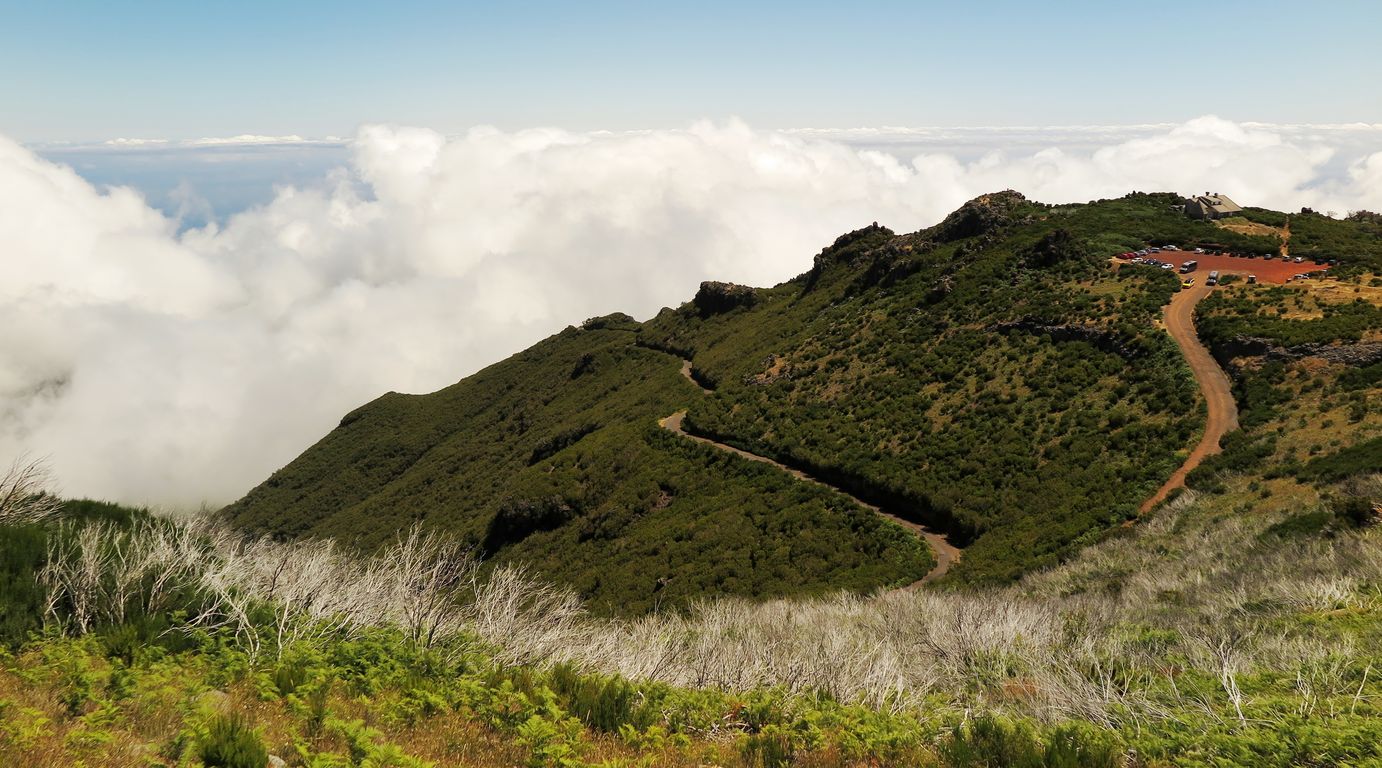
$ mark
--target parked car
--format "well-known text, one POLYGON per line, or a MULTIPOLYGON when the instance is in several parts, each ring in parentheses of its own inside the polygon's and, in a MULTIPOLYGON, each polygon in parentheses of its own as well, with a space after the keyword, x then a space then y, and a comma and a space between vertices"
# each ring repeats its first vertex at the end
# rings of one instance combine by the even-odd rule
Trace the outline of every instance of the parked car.
POLYGON ((1257 278, 1255 274, 1248 274, 1247 277, 1247 284, 1257 284, 1257 278))
POLYGON ((1295 263, 1303 263, 1304 259, 1303 257, 1299 256, 1298 256, 1291 260, 1295 263))
POLYGON ((1180 271, 1182 273, 1194 272, 1198 265, 1197 260, 1187 260, 1181 264, 1180 271))
POLYGON ((1175 245, 1168 245, 1170 244, 1162 246, 1163 250, 1170 251, 1176 251, 1180 249, 1175 245))
POLYGON ((1174 265, 1168 262, 1164 262, 1159 265, 1163 269, 1169 270, 1174 268, 1174 265))
POLYGON ((1194 253, 1198 254, 1202 254, 1205 253, 1205 249, 1201 247, 1197 247, 1194 249, 1194 253))
POLYGON ((1211 271, 1206 281, 1206 285, 1213 286, 1218 284, 1219 278, 1219 271, 1211 271))
POLYGON ((1185 279, 1181 283, 1181 287, 1184 289, 1192 288, 1195 283, 1195 278, 1190 277, 1185 279))

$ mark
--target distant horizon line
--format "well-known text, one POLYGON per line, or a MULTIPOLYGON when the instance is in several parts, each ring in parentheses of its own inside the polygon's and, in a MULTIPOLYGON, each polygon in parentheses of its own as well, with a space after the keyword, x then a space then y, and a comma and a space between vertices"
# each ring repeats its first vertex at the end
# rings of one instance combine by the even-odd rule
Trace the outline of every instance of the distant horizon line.
MULTIPOLYGON (((702 124, 740 124, 760 130, 798 136, 872 138, 944 138, 946 134, 1053 133, 1091 134, 1164 130, 1182 125, 1189 121, 1169 121, 1150 123, 1082 123, 1064 124, 869 126, 835 127, 789 127, 757 128, 747 121, 731 116, 722 119, 704 118, 673 128, 641 128, 576 130, 553 125, 536 125, 520 128, 504 129, 488 123, 478 123, 457 132, 437 132, 447 138, 459 138, 477 130, 491 130, 503 133, 521 133, 527 131, 559 131, 575 135, 599 136, 688 131, 702 124)), ((38 151, 88 150, 98 149, 135 151, 287 146, 348 146, 356 139, 333 135, 315 137, 292 134, 283 135, 242 133, 233 136, 185 138, 155 137, 117 137, 105 139, 49 141, 18 141, 21 146, 38 151)), ((1323 131, 1382 132, 1382 122, 1361 121, 1318 123, 1251 121, 1232 120, 1234 124, 1249 129, 1268 129, 1280 131, 1323 131)), ((378 121, 361 123, 355 131, 375 125, 411 126, 405 122, 378 121)), ((1203 115, 1191 120, 1216 117, 1203 115)))

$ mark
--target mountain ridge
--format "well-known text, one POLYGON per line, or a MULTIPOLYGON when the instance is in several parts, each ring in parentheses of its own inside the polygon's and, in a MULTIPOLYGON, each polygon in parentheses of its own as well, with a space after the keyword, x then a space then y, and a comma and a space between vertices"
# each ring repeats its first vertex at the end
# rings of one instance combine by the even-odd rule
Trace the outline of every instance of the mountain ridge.
POLYGON ((432 395, 386 395, 347 414, 335 431, 223 512, 242 529, 284 536, 330 535, 370 548, 418 519, 468 540, 498 562, 525 562, 609 611, 634 613, 711 594, 776 595, 897 586, 917 580, 935 559, 908 534, 829 490, 796 488, 728 457, 677 443, 656 421, 685 408, 687 431, 803 471, 880 508, 918 510, 910 518, 973 548, 946 582, 1002 582, 1055 563, 1131 518, 1181 461, 1203 425, 1203 401, 1175 343, 1154 324, 1180 281, 1161 269, 1109 268, 1108 255, 1162 242, 1270 254, 1280 243, 1184 218, 1171 195, 1141 193, 1074 206, 1041 205, 1010 190, 975 198, 934 226, 901 236, 876 224, 843 235, 815 256, 811 270, 769 289, 705 282, 692 300, 641 323, 619 313, 590 319, 432 395), (675 358, 691 362, 685 379, 675 358))

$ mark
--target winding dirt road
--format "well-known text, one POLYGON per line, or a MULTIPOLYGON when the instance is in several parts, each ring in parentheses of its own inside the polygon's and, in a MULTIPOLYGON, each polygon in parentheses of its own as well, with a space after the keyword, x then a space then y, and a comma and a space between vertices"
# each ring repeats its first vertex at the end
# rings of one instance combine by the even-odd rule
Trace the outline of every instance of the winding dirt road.
MULTIPOLYGON (((859 505, 901 526, 905 529, 924 539, 931 548, 936 558, 936 565, 922 579, 905 586, 902 590, 913 590, 944 575, 962 557, 962 550, 952 545, 945 536, 936 533, 921 525, 885 511, 879 507, 859 499, 847 491, 797 469, 790 467, 770 458, 762 456, 707 438, 686 432, 682 425, 687 411, 681 410, 661 420, 659 425, 675 434, 755 462, 771 465, 799 480, 827 488, 849 498, 859 505)), ((691 361, 683 359, 681 373, 704 393, 711 392, 693 378, 691 361)))
POLYGON ((1139 515, 1145 514, 1167 498, 1172 490, 1184 486, 1186 475, 1208 456, 1219 452, 1221 436, 1238 427, 1236 404, 1232 395, 1230 382, 1226 374, 1199 340, 1193 322, 1194 307, 1214 289, 1205 283, 1205 275, 1197 272, 1193 275, 1197 280, 1197 286, 1177 292, 1163 311, 1163 324, 1180 348, 1196 379, 1207 404, 1208 416, 1202 438, 1184 462, 1158 491, 1140 506, 1139 515))

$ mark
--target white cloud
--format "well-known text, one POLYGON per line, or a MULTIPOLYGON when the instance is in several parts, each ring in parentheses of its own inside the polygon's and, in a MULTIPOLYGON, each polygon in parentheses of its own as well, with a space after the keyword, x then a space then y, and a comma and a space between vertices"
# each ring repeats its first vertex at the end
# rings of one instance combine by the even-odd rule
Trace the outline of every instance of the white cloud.
POLYGON ((134 147, 163 146, 168 144, 168 140, 161 138, 126 138, 120 137, 103 142, 103 146, 118 147, 134 147))
POLYGON ((184 143, 193 146, 257 145, 268 144, 295 144, 310 141, 298 135, 274 136, 242 134, 231 137, 208 137, 190 140, 184 143))
POLYGON ((549 129, 508 133, 482 127, 453 138, 418 128, 368 127, 354 140, 352 166, 313 188, 282 188, 271 203, 185 234, 129 189, 97 190, 71 171, 0 138, 0 397, 0 463, 21 451, 49 456, 68 493, 176 505, 231 501, 330 429, 344 412, 388 390, 432 391, 584 317, 622 310, 641 317, 689 298, 703 278, 771 285, 809 268, 812 255, 841 232, 876 220, 903 231, 924 227, 976 194, 1012 186, 1039 200, 1062 202, 1120 195, 1129 190, 1222 191, 1247 204, 1343 211, 1359 207, 1382 208, 1382 153, 1374 150, 1330 176, 1341 129, 1280 129, 1203 117, 1184 124, 1116 132, 1075 131, 1038 149, 1005 152, 986 148, 970 160, 931 150, 910 158, 809 133, 755 131, 739 123, 695 125, 687 130, 578 134, 549 129), (1101 144, 1081 150, 1093 133, 1101 144))

